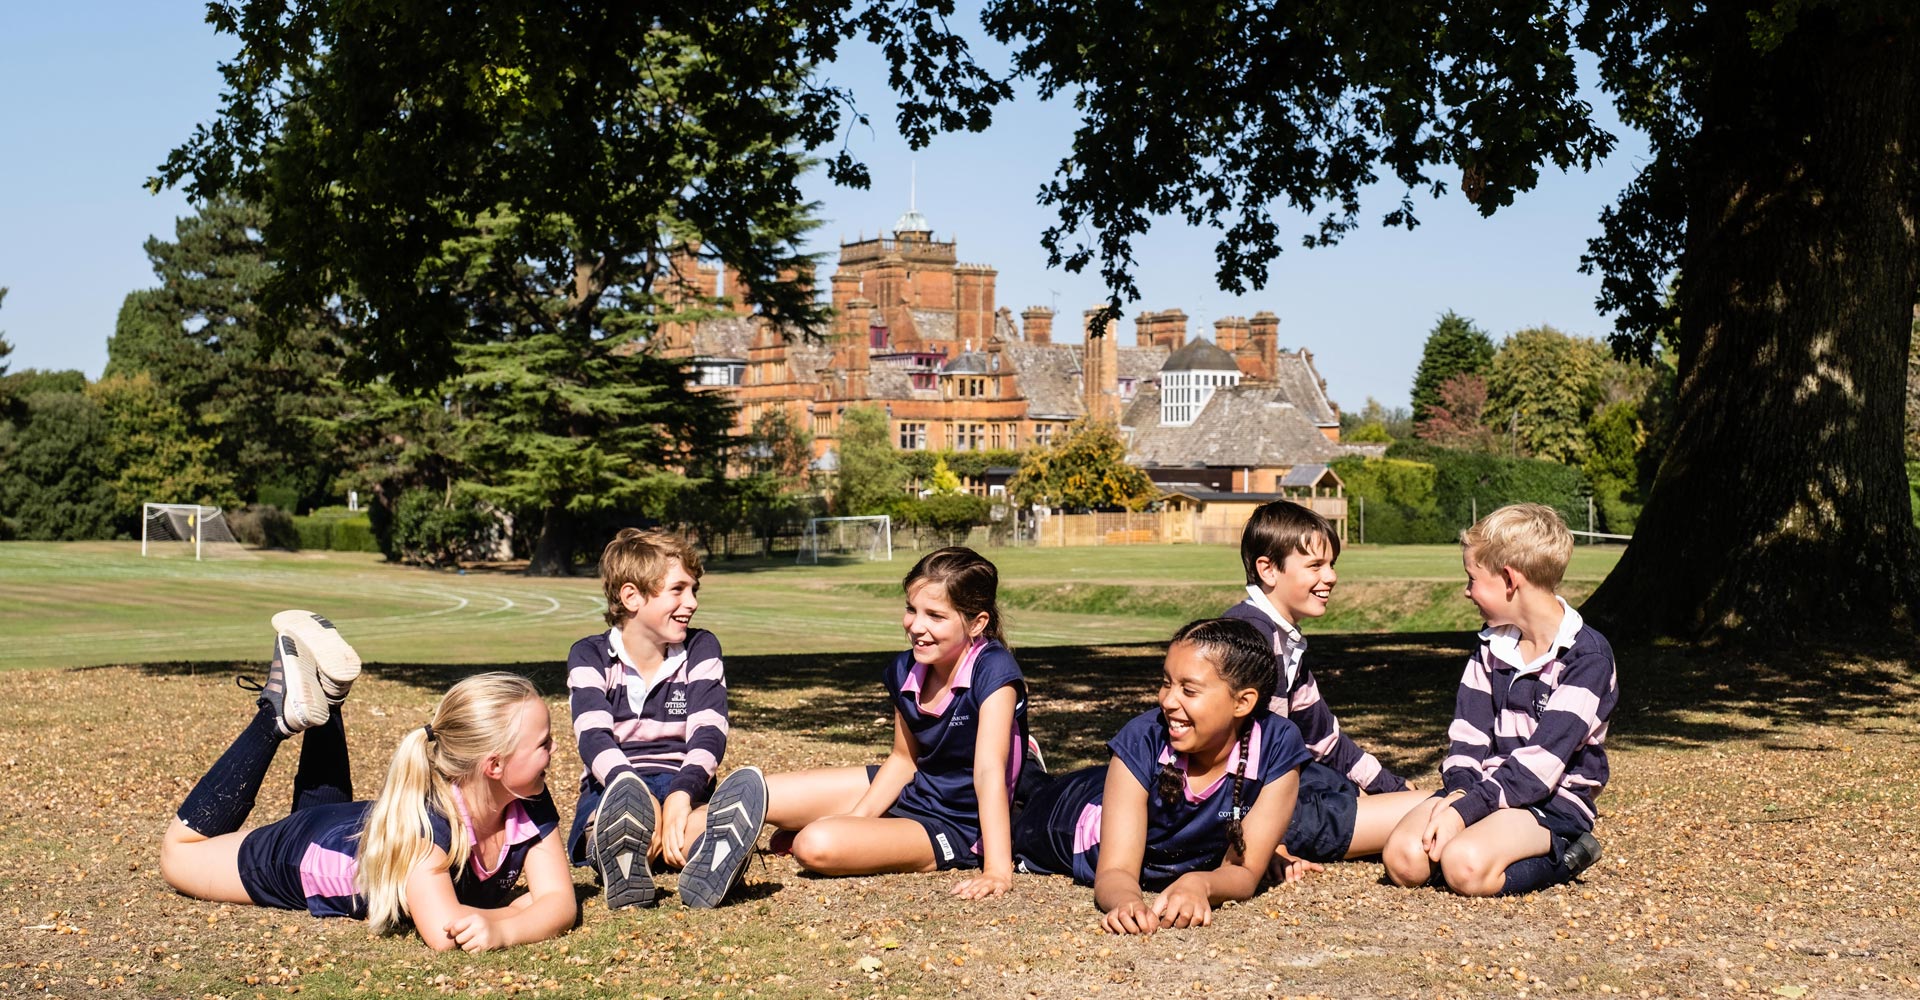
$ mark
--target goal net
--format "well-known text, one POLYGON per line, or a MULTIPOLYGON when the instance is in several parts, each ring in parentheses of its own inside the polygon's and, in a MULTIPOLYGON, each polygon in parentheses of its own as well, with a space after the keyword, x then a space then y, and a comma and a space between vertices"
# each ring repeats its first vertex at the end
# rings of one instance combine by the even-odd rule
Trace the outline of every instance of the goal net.
POLYGON ((821 555, 857 556, 870 560, 892 560, 892 534, 891 521, 888 515, 869 516, 810 518, 796 558, 797 563, 818 563, 821 555))
POLYGON ((184 555, 191 552, 195 559, 243 555, 244 549, 232 532, 223 511, 215 505, 145 503, 143 507, 142 555, 184 555))

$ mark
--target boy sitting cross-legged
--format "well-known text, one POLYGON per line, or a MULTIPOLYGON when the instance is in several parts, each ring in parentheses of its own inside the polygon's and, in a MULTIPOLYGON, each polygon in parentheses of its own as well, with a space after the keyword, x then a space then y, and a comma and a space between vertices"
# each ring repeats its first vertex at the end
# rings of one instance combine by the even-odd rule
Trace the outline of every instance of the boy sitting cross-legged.
POLYGON ((719 643, 712 633, 691 627, 702 569, 698 555, 682 538, 630 528, 621 530, 603 552, 600 567, 610 629, 575 642, 567 660, 572 721, 585 771, 568 848, 574 865, 593 864, 603 879, 608 909, 654 904, 653 858, 682 869, 678 894, 689 907, 714 907, 739 878, 761 830, 767 803, 765 781, 757 768, 738 768, 715 786, 714 777, 725 752, 728 733, 727 692, 719 643))
POLYGON ((1453 891, 1473 897, 1525 892, 1568 881, 1600 857, 1599 843, 1591 836, 1596 798, 1610 775, 1603 743, 1618 693, 1615 666, 1610 644, 1555 593, 1571 555, 1573 539, 1559 514, 1549 506, 1527 503, 1499 508, 1461 534, 1468 596, 1487 622, 1459 687, 1448 753, 1442 765, 1445 792, 1416 807, 1394 830, 1383 856, 1389 877, 1400 886, 1417 886, 1440 876, 1453 891))
POLYGON ((1297 803, 1274 865, 1274 875, 1291 882, 1320 867, 1317 863, 1379 854, 1401 816, 1427 798, 1345 735, 1312 674, 1301 661, 1308 646, 1298 627, 1304 619, 1324 616, 1337 578, 1334 566, 1340 551, 1339 538, 1326 518, 1301 505, 1280 499, 1258 507, 1243 530, 1241 551, 1248 597, 1222 615, 1251 622, 1272 644, 1278 678, 1269 710, 1296 725, 1313 759, 1301 769, 1297 803))

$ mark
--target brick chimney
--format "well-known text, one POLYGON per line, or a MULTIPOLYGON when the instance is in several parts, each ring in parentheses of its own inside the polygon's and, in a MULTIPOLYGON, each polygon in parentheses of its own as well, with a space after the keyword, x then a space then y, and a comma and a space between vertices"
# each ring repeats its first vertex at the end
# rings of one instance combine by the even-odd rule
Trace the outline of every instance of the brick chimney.
POLYGON ((1275 313, 1263 310, 1253 316, 1250 326, 1250 341, 1259 358, 1260 378, 1270 380, 1277 376, 1277 340, 1280 321, 1275 313))
POLYGON ((1216 345, 1229 353, 1237 353, 1246 345, 1249 327, 1248 321, 1244 317, 1230 316, 1217 319, 1214 324, 1216 345))
POLYGON ((1050 308, 1035 306, 1023 310, 1021 314, 1023 338, 1031 344, 1051 344, 1051 327, 1055 312, 1050 308))
POLYGON ((1083 329, 1088 329, 1084 346, 1083 381, 1087 414, 1093 419, 1118 424, 1121 414, 1117 369, 1117 324, 1111 318, 1100 331, 1090 330, 1094 315, 1100 310, 1096 308, 1083 311, 1083 329))

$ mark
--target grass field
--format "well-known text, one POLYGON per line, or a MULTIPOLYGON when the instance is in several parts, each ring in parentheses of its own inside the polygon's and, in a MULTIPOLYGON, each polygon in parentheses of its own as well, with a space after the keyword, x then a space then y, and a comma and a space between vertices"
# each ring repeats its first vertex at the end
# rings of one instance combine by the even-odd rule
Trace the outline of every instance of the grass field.
MULTIPOLYGON (((391 663, 552 662, 577 638, 599 628, 602 599, 593 578, 546 579, 499 572, 452 573, 388 565, 372 554, 263 552, 250 559, 140 558, 136 543, 4 543, 0 556, 0 669, 251 659, 267 646, 266 618, 288 606, 318 610, 338 622, 369 660, 391 663)), ((1008 549, 989 552, 1000 568, 1011 637, 1017 646, 1156 640, 1187 620, 1216 613, 1238 598, 1238 552, 1225 547, 1154 546, 1081 549, 1008 549)), ((898 583, 915 556, 901 551, 893 561, 811 566, 754 560, 717 561, 703 582, 697 623, 720 636, 728 653, 876 651, 898 646, 898 583)), ((1352 548, 1339 561, 1342 581, 1331 612, 1315 631, 1448 630, 1475 627, 1470 606, 1458 595, 1459 557, 1453 546, 1352 548)), ((1580 549, 1567 589, 1576 598, 1592 588, 1617 558, 1617 548, 1580 549)))
MULTIPOLYGON (((159 880, 156 844, 169 816, 251 710, 230 675, 256 667, 271 612, 292 604, 326 610, 373 663, 346 706, 355 773, 370 796, 393 746, 456 677, 493 666, 530 673, 564 721, 560 651, 600 625, 593 582, 404 570, 359 557, 282 555, 232 562, 141 561, 127 546, 0 544, 0 657, 13 669, 0 682, 0 996, 264 1000, 276 997, 828 998, 1391 997, 1920 997, 1920 703, 1910 651, 1793 651, 1772 661, 1668 646, 1618 651, 1622 698, 1607 741, 1613 778, 1600 802, 1605 859, 1577 883, 1514 899, 1477 900, 1383 885, 1378 863, 1350 862, 1218 912, 1213 926, 1129 940, 1100 935, 1090 892, 1060 879, 1020 877, 1006 898, 964 904, 948 894, 958 875, 820 879, 766 856, 723 908, 689 911, 669 892, 658 910, 606 912, 586 872, 576 872, 580 925, 554 941, 498 953, 433 955, 410 934, 374 939, 357 923, 182 898, 159 880)), ((725 765, 778 769, 878 761, 890 733, 874 651, 896 646, 899 561, 827 567, 723 563, 706 579, 699 621, 726 639, 733 728, 725 765)), ((1056 771, 1095 762, 1118 723, 1150 705, 1165 633, 1179 620, 1234 599, 1237 561, 1230 550, 1179 548, 996 552, 1037 732, 1056 771)), ((1393 768, 1432 788, 1470 627, 1453 548, 1350 550, 1332 614, 1315 625, 1310 663, 1346 728, 1393 768)), ((263 823, 285 810, 296 754, 287 745, 254 811, 263 823)), ((1593 587, 1616 553, 1582 550, 1566 591, 1576 597, 1593 587)), ((560 751, 550 788, 570 819, 577 771, 560 751)))

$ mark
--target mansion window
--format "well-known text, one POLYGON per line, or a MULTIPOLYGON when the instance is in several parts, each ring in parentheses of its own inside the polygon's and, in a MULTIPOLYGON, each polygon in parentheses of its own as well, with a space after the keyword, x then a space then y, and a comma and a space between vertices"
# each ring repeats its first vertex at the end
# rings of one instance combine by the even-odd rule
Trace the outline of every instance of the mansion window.
POLYGON ((927 425, 923 422, 903 422, 899 424, 898 441, 898 448, 905 451, 922 450, 927 449, 927 425))
POLYGON ((953 451, 974 451, 983 449, 985 442, 985 425, 976 423, 958 423, 952 425, 953 435, 953 451))
POLYGON ((953 398, 979 398, 986 396, 986 379, 979 377, 960 377, 953 380, 951 391, 953 398))
POLYGON ((991 442, 990 446, 991 450, 1001 450, 1003 446, 1002 441, 1002 425, 996 423, 990 426, 991 442))
POLYGON ((918 390, 929 390, 935 388, 935 380, 936 376, 932 373, 912 373, 910 379, 912 388, 918 390))
POLYGON ((1036 446, 1044 448, 1050 446, 1055 426, 1049 423, 1041 423, 1035 425, 1034 438, 1036 446))
POLYGON ((827 437, 832 435, 833 426, 831 413, 826 412, 814 413, 812 420, 813 435, 817 437, 827 437))
POLYGON ((1019 425, 1016 423, 1010 423, 1006 425, 1006 434, 1005 447, 1010 450, 1016 450, 1020 447, 1019 442, 1019 425))

